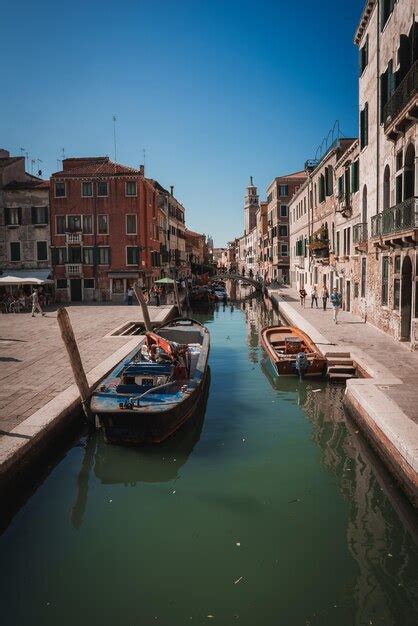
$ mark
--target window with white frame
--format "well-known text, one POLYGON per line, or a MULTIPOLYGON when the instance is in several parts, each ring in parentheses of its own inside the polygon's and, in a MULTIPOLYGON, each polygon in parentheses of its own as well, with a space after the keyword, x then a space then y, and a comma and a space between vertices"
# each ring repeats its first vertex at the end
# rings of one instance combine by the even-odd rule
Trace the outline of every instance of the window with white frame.
POLYGON ((287 205, 283 204, 281 204, 280 207, 280 216, 283 217, 287 217, 288 213, 288 209, 287 205))
POLYGON ((82 230, 81 225, 81 216, 79 215, 71 215, 67 216, 67 222, 68 230, 73 231, 80 231, 82 230))
POLYGON ((94 251, 93 247, 83 247, 83 263, 86 265, 93 265, 94 263, 94 251))
POLYGON ((93 187, 92 182, 82 182, 82 186, 81 193, 82 197, 92 197, 93 195, 93 187))
POLYGON ((138 265, 138 247, 136 246, 127 246, 126 251, 127 265, 138 265))
POLYGON ((65 234, 66 228, 66 217, 62 215, 58 215, 57 217, 56 215, 56 234, 65 234))
POLYGON ((287 257, 288 255, 288 248, 287 244, 281 244, 281 256, 283 257, 287 257))
POLYGON ((39 225, 43 225, 48 223, 48 208, 45 206, 42 206, 38 207, 33 207, 31 208, 31 212, 32 224, 39 225))
POLYGON ((127 214, 126 217, 126 234, 137 234, 137 216, 134 214, 127 214))
POLYGON ((13 207, 9 208, 5 208, 4 213, 5 211, 5 221, 6 225, 15 226, 16 226, 22 223, 22 213, 21 208, 17 207, 13 207))
POLYGON ((107 197, 108 195, 108 183, 105 181, 99 181, 97 184, 97 196, 100 197, 107 197))
POLYGON ((137 185, 136 181, 127 181, 126 184, 126 196, 130 197, 137 196, 137 185))
POLYGON ((101 265, 109 265, 110 263, 110 251, 109 247, 105 247, 101 246, 102 247, 98 247, 98 251, 99 263, 101 265))
POLYGON ((91 215, 83 215, 82 219, 83 229, 83 233, 86 234, 92 234, 93 232, 93 219, 91 215))
POLYGON ((55 182, 55 197, 57 198, 66 197, 66 186, 64 182, 55 182))

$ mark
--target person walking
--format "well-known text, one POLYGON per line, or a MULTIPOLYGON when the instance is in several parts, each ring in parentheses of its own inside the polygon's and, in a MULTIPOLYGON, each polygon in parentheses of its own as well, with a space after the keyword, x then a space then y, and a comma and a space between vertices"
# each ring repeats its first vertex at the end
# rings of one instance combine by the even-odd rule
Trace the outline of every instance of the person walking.
POLYGON ((156 286, 154 290, 155 294, 156 302, 156 306, 159 307, 160 305, 160 291, 159 287, 156 286))
POLYGON ((335 286, 331 295, 331 301, 334 311, 333 317, 335 324, 338 324, 338 314, 341 307, 342 299, 342 297, 338 290, 335 286))
POLYGON ((327 302, 329 297, 329 293, 327 288, 325 284, 322 289, 322 294, 321 294, 323 305, 323 310, 325 311, 327 307, 327 302))
POLYGON ((45 316, 45 313, 43 312, 39 302, 39 297, 37 288, 36 290, 35 288, 31 295, 32 305, 32 317, 35 317, 35 312, 39 312, 43 316, 45 316))
POLYGON ((312 287, 311 296, 311 307, 312 309, 315 301, 316 307, 317 309, 318 307, 318 297, 317 286, 316 284, 312 287))
POLYGON ((133 303, 133 296, 134 292, 131 286, 127 288, 127 297, 128 305, 132 305, 133 303))
POLYGON ((300 303, 303 308, 305 308, 305 301, 307 294, 306 290, 302 287, 299 291, 300 299, 300 303))

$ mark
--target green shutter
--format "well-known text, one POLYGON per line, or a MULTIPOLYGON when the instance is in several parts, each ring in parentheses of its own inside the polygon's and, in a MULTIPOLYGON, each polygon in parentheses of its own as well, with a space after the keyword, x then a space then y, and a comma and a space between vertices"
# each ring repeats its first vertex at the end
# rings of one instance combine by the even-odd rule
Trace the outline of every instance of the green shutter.
POLYGON ((4 217, 5 225, 9 225, 10 223, 10 209, 6 207, 4 209, 4 217))

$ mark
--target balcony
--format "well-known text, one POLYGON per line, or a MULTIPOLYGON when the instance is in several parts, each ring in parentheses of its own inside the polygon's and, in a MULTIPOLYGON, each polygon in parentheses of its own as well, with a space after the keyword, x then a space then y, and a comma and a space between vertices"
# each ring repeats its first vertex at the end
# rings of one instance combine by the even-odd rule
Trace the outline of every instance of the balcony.
POLYGON ((353 226, 353 243, 355 244, 359 244, 366 243, 368 239, 368 224, 366 223, 359 223, 353 226))
POLYGON ((398 135, 404 133, 407 127, 414 123, 418 112, 418 59, 412 66, 389 100, 385 105, 383 110, 384 130, 390 139, 395 140, 398 135))
POLYGON ((402 243, 410 243, 418 241, 418 198, 414 197, 404 201, 372 217, 371 222, 371 237, 376 238, 381 237, 387 240, 411 237, 410 241, 405 241, 402 243))
POLYGON ((83 272, 83 267, 81 263, 72 263, 70 264, 66 264, 66 276, 69 277, 78 277, 82 276, 83 272))
POLYGON ((71 245, 80 245, 82 242, 82 233, 80 232, 73 233, 67 232, 66 235, 66 244, 71 245))

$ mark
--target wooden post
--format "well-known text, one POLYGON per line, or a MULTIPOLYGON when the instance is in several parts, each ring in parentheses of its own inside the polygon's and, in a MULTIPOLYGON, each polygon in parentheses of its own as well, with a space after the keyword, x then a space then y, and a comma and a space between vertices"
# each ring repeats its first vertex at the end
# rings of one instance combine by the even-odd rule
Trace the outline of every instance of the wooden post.
POLYGON ((93 423, 93 416, 89 408, 90 390, 86 375, 84 371, 76 340, 74 334, 68 313, 66 308, 58 308, 57 318, 60 329, 62 339, 65 345, 67 351, 75 381, 79 391, 81 399, 82 407, 88 421, 93 423))
POLYGON ((179 316, 182 316, 183 314, 179 296, 178 289, 177 285, 176 278, 173 279, 173 284, 174 292, 176 300, 178 311, 179 316))
POLYGON ((151 321, 149 315, 147 304, 144 297, 141 286, 136 282, 133 287, 135 294, 140 305, 143 313, 144 323, 146 331, 151 331, 152 329, 151 321))

